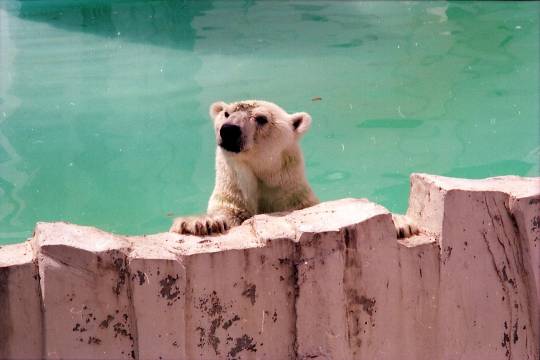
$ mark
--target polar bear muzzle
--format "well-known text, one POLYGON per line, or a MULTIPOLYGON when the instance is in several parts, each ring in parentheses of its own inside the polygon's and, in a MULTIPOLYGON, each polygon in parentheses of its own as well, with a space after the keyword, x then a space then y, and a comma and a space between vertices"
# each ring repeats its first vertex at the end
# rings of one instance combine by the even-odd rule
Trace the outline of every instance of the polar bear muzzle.
POLYGON ((228 151, 235 153, 239 153, 242 149, 243 145, 242 138, 242 131, 240 126, 228 123, 224 123, 221 127, 219 132, 220 136, 219 146, 228 151))

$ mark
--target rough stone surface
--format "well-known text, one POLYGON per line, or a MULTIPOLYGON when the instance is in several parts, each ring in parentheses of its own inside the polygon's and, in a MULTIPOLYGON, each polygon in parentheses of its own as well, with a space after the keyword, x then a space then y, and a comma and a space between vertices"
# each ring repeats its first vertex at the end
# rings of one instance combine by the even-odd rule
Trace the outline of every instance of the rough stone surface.
POLYGON ((33 260, 33 251, 29 242, 0 247, 0 359, 42 359, 43 346, 42 309, 40 299, 39 278, 37 265, 33 260))
POLYGON ((184 300, 185 290, 185 268, 181 260, 167 250, 167 245, 157 239, 147 238, 140 239, 129 257, 129 264, 130 280, 133 297, 134 314, 137 321, 139 359, 163 358, 161 359, 185 358, 185 329, 183 325, 185 316, 185 304, 184 300))
POLYGON ((137 358, 137 337, 134 329, 135 322, 126 257, 130 243, 122 237, 109 234, 93 228, 60 223, 39 223, 36 228, 33 240, 35 248, 39 248, 38 259, 44 315, 45 359, 97 359, 101 358, 120 359, 130 359, 137 358))
POLYGON ((534 217, 538 215, 538 203, 540 199, 539 179, 527 179, 516 177, 505 177, 482 180, 463 180, 417 174, 413 176, 409 215, 434 232, 440 249, 440 266, 437 292, 438 310, 437 322, 434 330, 437 334, 436 345, 438 357, 453 358, 468 354, 468 358, 511 359, 537 359, 539 355, 540 328, 538 286, 538 230, 534 225, 534 217), (439 214, 433 218, 425 215, 435 213, 439 214), (420 203, 417 196, 425 200, 420 203))
POLYGON ((95 359, 352 359, 539 359, 540 334, 540 179, 505 177, 480 180, 454 179, 415 173, 412 177, 408 215, 421 227, 421 234, 397 241, 390 212, 364 199, 343 199, 287 214, 260 215, 218 237, 198 237, 164 233, 141 237, 127 237, 110 234, 93 228, 61 223, 38 223, 32 242, 0 248, 0 358, 95 359))

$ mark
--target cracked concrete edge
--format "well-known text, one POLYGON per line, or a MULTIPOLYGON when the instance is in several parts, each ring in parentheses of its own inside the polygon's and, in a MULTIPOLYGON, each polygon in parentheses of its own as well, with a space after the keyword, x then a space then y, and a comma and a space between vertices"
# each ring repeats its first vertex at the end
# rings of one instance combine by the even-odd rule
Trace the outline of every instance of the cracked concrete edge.
POLYGON ((435 186, 445 191, 452 190, 475 191, 497 191, 509 194, 516 198, 520 198, 539 195, 540 189, 540 178, 536 177, 523 177, 511 175, 493 177, 481 179, 468 179, 448 177, 421 173, 414 173, 410 175, 411 183, 419 181, 435 186))
POLYGON ((505 194, 508 198, 508 207, 518 199, 526 199, 533 204, 540 195, 540 178, 512 176, 503 176, 481 179, 467 179, 455 178, 419 173, 413 173, 410 177, 409 205, 407 211, 407 215, 412 218, 425 234, 439 241, 442 230, 446 204, 445 199, 449 192, 468 192, 472 193, 479 192, 497 192, 505 194))
MULTIPOLYGON (((416 173, 411 175, 411 188, 409 202, 408 214, 423 230, 423 235, 435 239, 443 253, 445 246, 440 239, 444 231, 443 226, 449 227, 453 226, 447 220, 445 225, 445 214, 449 211, 455 211, 455 205, 447 199, 465 194, 470 198, 479 193, 483 198, 485 208, 489 213, 488 198, 500 197, 502 212, 508 214, 508 219, 512 227, 516 228, 519 233, 520 245, 520 251, 525 254, 524 258, 527 268, 531 270, 531 288, 535 288, 540 299, 540 178, 512 176, 503 176, 484 179, 462 179, 416 173)), ((418 236, 403 240, 403 245, 418 242, 418 236)), ((492 221, 492 226, 496 225, 498 221, 492 221)), ((500 212, 494 218, 500 218, 500 212)))
POLYGON ((533 270, 533 276, 529 277, 532 283, 530 287, 535 286, 537 291, 538 299, 540 299, 540 194, 519 198, 510 198, 509 203, 509 209, 513 215, 513 217, 520 232, 525 261, 533 270))
POLYGON ((458 316, 459 310, 445 321, 446 315, 441 312, 438 323, 445 323, 437 332, 439 337, 452 339, 439 347, 446 347, 445 354, 460 353, 456 349, 465 347, 467 343, 477 343, 476 349, 470 352, 470 356, 475 353, 485 358, 526 359, 537 359, 540 348, 540 298, 538 289, 540 285, 539 273, 540 207, 540 178, 501 177, 482 180, 465 180, 417 174, 411 177, 413 197, 422 195, 425 201, 409 208, 412 216, 418 218, 423 215, 424 226, 435 233, 440 251, 439 298, 438 309, 456 307, 468 310, 466 318, 475 320, 468 322, 458 316), (482 332, 470 331, 466 342, 460 341, 459 333, 476 326, 485 328, 482 332), (486 338, 502 339, 499 347, 487 344, 486 338), (476 312, 471 304, 483 304, 484 312, 476 312), (430 218, 424 214, 437 214, 430 218), (482 281, 476 280, 480 276, 482 281))

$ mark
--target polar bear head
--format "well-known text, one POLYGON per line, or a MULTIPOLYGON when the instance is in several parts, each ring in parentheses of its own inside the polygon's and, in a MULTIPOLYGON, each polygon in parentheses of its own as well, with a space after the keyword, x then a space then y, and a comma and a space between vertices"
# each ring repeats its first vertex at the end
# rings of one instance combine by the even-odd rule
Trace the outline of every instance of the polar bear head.
POLYGON ((258 157, 282 151, 297 143, 298 139, 309 129, 311 122, 311 116, 304 112, 289 114, 280 107, 271 102, 255 100, 246 100, 228 104, 221 101, 213 103, 210 108, 210 115, 213 120, 217 143, 228 155, 247 154, 258 157))

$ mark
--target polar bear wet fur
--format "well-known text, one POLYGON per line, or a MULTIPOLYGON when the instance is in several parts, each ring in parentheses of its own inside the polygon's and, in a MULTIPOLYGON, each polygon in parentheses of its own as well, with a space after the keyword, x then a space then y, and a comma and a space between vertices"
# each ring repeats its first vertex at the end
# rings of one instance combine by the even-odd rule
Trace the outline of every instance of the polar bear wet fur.
MULTIPOLYGON (((290 114, 274 103, 256 100, 246 100, 228 104, 222 101, 213 103, 210 108, 210 116, 213 121, 217 144, 216 157, 216 172, 215 187, 209 201, 206 215, 191 217, 183 217, 175 219, 170 231, 184 234, 207 235, 222 233, 246 220, 256 214, 296 210, 315 205, 319 202, 307 181, 305 174, 303 156, 298 142, 311 125, 311 116, 304 112, 290 114)), ((417 231, 408 218, 397 215, 394 219, 399 237, 408 236, 417 231)))
POLYGON ((216 176, 215 187, 209 201, 207 215, 195 217, 176 218, 170 231, 200 235, 221 233, 256 214, 302 209, 317 204, 318 200, 308 183, 305 176, 303 156, 299 146, 299 139, 310 128, 311 116, 304 112, 289 114, 278 106, 270 102, 254 100, 249 100, 232 103, 216 102, 210 106, 210 116, 213 120, 217 143, 216 158, 216 176))

